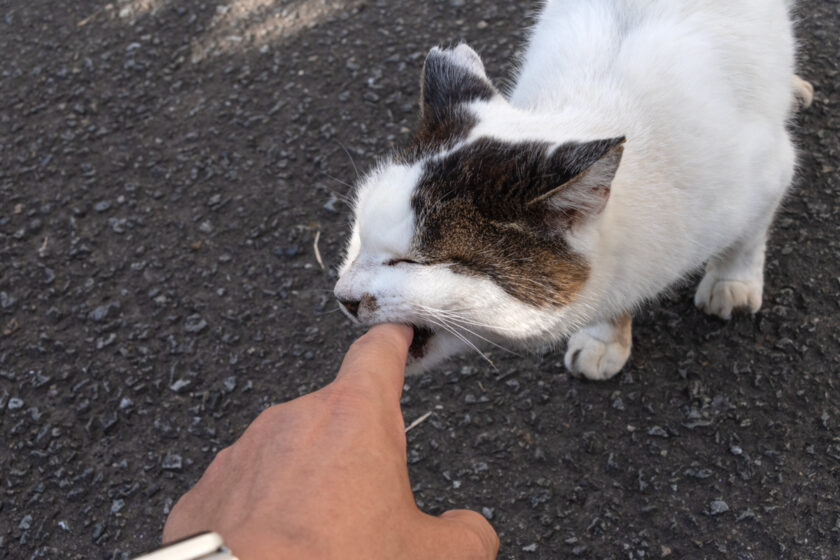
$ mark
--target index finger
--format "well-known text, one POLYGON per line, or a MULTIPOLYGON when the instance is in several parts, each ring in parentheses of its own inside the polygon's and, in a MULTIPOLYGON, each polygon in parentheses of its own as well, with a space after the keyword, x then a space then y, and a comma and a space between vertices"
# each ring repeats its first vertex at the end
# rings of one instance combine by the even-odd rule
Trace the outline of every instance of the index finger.
POLYGON ((405 365, 409 348, 413 335, 411 328, 404 325, 394 324, 381 324, 373 327, 364 335, 355 341, 346 354, 336 380, 345 383, 353 384, 377 394, 382 394, 398 403, 403 388, 405 365))

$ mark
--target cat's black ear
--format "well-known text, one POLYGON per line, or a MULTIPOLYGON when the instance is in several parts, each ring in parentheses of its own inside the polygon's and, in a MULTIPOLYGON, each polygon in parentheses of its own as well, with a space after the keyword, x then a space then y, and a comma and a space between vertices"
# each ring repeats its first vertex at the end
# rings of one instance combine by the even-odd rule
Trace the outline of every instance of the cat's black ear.
MULTIPOLYGON (((560 226, 567 228, 590 216, 596 215, 604 209, 610 194, 611 186, 622 158, 625 137, 608 139, 581 143, 571 143, 562 145, 546 156, 549 160, 548 166, 557 177, 560 184, 536 195, 527 205, 532 208, 539 207, 547 211, 548 217, 554 227, 560 226)), ((548 184, 541 180, 542 185, 548 184)))
POLYGON ((435 46, 429 53, 424 64, 421 81, 421 116, 425 119, 433 119, 447 114, 453 105, 479 100, 488 100, 497 94, 486 75, 483 63, 479 55, 467 45, 462 43, 453 49, 442 49, 435 46))

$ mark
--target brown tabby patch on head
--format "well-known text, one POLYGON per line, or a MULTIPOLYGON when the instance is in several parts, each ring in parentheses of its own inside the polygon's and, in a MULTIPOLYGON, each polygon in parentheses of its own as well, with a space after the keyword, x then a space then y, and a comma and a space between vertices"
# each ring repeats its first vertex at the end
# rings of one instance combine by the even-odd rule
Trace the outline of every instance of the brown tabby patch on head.
POLYGON ((417 217, 413 249, 424 263, 446 263, 456 272, 488 277, 511 295, 522 301, 535 306, 564 306, 574 299, 588 277, 589 267, 583 258, 571 251, 560 232, 547 225, 555 222, 547 214, 550 210, 547 205, 528 205, 530 200, 567 182, 581 171, 573 166, 557 166, 553 156, 548 156, 549 144, 536 142, 512 144, 489 140, 480 140, 445 156, 429 160, 412 200, 412 205, 417 217))

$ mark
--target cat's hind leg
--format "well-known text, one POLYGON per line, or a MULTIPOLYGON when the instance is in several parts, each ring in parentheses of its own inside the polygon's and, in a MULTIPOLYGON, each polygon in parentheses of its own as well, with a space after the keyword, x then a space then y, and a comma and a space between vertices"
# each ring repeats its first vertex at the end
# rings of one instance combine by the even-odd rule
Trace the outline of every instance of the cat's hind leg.
POLYGON ((630 355, 632 343, 632 320, 629 314, 625 314, 614 320, 596 324, 582 329, 571 336, 568 343, 565 358, 566 367, 572 375, 585 377, 594 380, 606 380, 616 375, 624 366, 630 355))
POLYGON ((793 85, 794 95, 799 104, 802 109, 807 109, 813 103, 814 89, 812 84, 797 75, 793 75, 793 85))
POLYGON ((760 309, 762 302, 766 243, 773 218, 781 196, 777 196, 757 221, 750 233, 719 255, 712 257, 706 265, 706 271, 696 291, 694 301, 696 306, 708 314, 727 320, 731 318, 733 311, 742 310, 755 314, 760 309))
POLYGON ((778 149, 769 160, 777 165, 768 168, 768 174, 761 183, 767 187, 763 191, 763 211, 758 214, 744 236, 722 253, 711 258, 706 266, 706 272, 697 289, 694 300, 696 306, 707 313, 728 320, 736 309, 755 313, 760 309, 762 302, 766 243, 771 225, 777 208, 793 178, 795 154, 787 133, 781 137, 778 149))
POLYGON ((706 265, 706 272, 697 289, 694 300, 696 306, 708 314, 715 315, 726 320, 730 319, 734 310, 746 310, 754 314, 761 308, 763 291, 763 272, 765 243, 762 239, 753 246, 745 247, 741 245, 734 247, 723 255, 712 258, 706 265))

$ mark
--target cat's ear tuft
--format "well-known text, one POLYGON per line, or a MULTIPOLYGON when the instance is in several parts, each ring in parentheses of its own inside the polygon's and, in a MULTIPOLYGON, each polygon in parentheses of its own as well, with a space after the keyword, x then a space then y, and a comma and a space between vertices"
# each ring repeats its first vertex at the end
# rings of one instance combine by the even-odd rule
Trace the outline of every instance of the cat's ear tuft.
POLYGON ((421 113, 424 118, 437 116, 446 112, 454 105, 479 100, 489 100, 497 93, 487 77, 480 56, 466 44, 462 43, 453 49, 442 49, 435 46, 428 54, 423 69, 421 81, 421 113))
POLYGON ((539 206, 547 210, 553 227, 570 228, 589 217, 599 214, 607 204, 612 184, 622 158, 625 137, 608 139, 581 143, 572 143, 561 145, 548 155, 550 168, 556 169, 559 175, 571 178, 535 197, 528 204, 529 208, 539 206))

